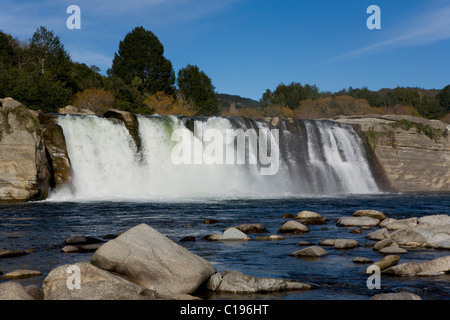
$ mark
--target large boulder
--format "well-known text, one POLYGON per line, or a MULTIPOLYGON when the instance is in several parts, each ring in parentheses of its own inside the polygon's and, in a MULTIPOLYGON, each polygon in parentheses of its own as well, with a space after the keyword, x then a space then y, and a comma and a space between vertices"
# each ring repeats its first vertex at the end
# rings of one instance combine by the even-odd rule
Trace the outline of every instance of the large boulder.
POLYGON ((114 272, 143 287, 165 294, 191 294, 217 270, 206 260, 194 254, 168 238, 146 224, 140 224, 123 233, 118 237, 102 245, 92 256, 91 263, 100 268, 114 272))
POLYGON ((79 269, 80 280, 78 289, 75 285, 75 281, 70 278, 76 274, 69 267, 73 268, 75 265, 62 265, 51 271, 44 280, 43 285, 44 300, 142 300, 164 298, 155 292, 139 286, 125 279, 92 265, 88 262, 83 262, 75 264, 79 269), (68 287, 68 280, 73 285, 68 287))
POLYGON ((241 294, 246 293, 261 293, 298 290, 305 290, 314 288, 315 286, 290 280, 274 278, 249 276, 237 271, 225 271, 220 274, 218 272, 211 277, 207 284, 207 288, 212 291, 219 292, 237 293, 241 294))
POLYGON ((398 264, 400 257, 396 255, 388 255, 384 257, 380 260, 381 261, 376 262, 371 266, 368 267, 365 272, 367 273, 371 273, 372 267, 372 266, 376 266, 380 268, 381 272, 382 271, 398 264))

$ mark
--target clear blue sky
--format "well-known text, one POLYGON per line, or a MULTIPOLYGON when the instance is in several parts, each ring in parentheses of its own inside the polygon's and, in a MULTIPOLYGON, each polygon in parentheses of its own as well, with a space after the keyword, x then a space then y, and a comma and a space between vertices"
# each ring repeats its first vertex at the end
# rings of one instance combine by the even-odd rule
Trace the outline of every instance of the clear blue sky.
POLYGON ((29 39, 37 28, 42 25, 55 32, 60 38, 73 60, 100 67, 103 74, 110 67, 114 53, 118 50, 119 41, 136 26, 142 26, 156 34, 165 48, 165 56, 172 62, 175 72, 189 64, 195 64, 211 78, 217 92, 235 94, 259 100, 266 89, 275 89, 278 84, 295 82, 314 84, 322 91, 336 91, 350 86, 359 88, 365 86, 372 90, 402 86, 440 89, 450 83, 450 0, 423 0, 417 1, 395 0, 193 0, 101 0, 0 0, 0 29, 22 40, 29 39), (81 30, 69 30, 66 26, 68 5, 78 5, 81 9, 81 30), (370 15, 366 11, 368 6, 374 4, 381 8, 381 30, 369 30, 365 24, 370 15))

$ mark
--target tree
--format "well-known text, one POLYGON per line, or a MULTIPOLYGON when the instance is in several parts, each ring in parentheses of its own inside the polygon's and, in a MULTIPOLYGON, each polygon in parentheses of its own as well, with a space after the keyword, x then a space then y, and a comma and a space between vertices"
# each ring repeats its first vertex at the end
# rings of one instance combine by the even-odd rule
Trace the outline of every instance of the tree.
POLYGON ((292 110, 298 107, 300 102, 306 99, 316 99, 320 97, 319 89, 314 85, 307 84, 304 86, 299 83, 293 82, 287 86, 283 83, 277 86, 277 87, 273 93, 268 89, 263 95, 260 101, 263 107, 266 107, 270 105, 276 105, 287 106, 292 110))
POLYGON ((79 108, 88 109, 98 114, 104 113, 113 107, 114 99, 113 95, 110 93, 101 89, 95 88, 86 89, 81 92, 78 92, 75 96, 74 106, 79 108))
POLYGON ((175 83, 175 74, 173 70, 171 62, 164 57, 164 47, 156 36, 150 31, 146 30, 142 27, 137 27, 125 36, 124 40, 120 42, 118 51, 114 56, 112 68, 107 71, 110 76, 118 77, 124 80, 125 84, 130 85, 139 78, 140 84, 138 88, 142 93, 151 94, 155 94, 159 90, 172 95, 175 91, 174 85, 175 83))
POLYGON ((29 53, 34 61, 39 67, 40 75, 48 72, 57 80, 66 80, 69 73, 71 62, 70 58, 63 45, 60 41, 59 37, 54 35, 54 33, 41 26, 36 30, 31 39, 30 44, 29 53))
POLYGON ((446 113, 450 113, 450 85, 448 85, 442 89, 438 94, 436 98, 437 98, 437 100, 444 110, 446 110, 446 113))
POLYGON ((216 97, 215 89, 210 78, 202 71, 197 66, 188 64, 188 66, 179 70, 177 81, 180 95, 187 101, 192 104, 198 116, 216 116, 220 114, 220 110, 217 95, 216 97))

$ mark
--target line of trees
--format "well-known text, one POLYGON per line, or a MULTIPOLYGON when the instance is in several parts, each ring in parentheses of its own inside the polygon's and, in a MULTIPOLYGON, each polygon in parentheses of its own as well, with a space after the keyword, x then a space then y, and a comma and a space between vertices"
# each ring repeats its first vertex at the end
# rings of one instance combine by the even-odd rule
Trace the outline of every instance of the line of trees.
POLYGON ((0 32, 0 97, 12 97, 33 109, 57 113, 58 109, 70 104, 99 113, 112 108, 143 114, 159 113, 164 114, 185 114, 207 116, 220 115, 220 110, 218 100, 211 79, 195 65, 188 65, 180 70, 177 77, 170 61, 164 57, 164 47, 155 35, 142 27, 137 27, 127 34, 121 42, 106 76, 101 75, 98 67, 72 61, 60 40, 54 33, 44 27, 39 27, 29 41, 20 41, 5 33, 0 32))
POLYGON ((229 115, 241 115, 256 118, 270 116, 317 119, 331 117, 336 115, 377 114, 405 114, 443 120, 450 123, 450 84, 441 90, 428 90, 417 88, 402 87, 372 91, 367 88, 347 88, 334 93, 321 91, 314 85, 293 82, 287 85, 281 82, 274 90, 266 89, 259 102, 259 107, 239 108, 225 108, 223 102, 219 103, 218 96, 211 80, 198 66, 189 64, 175 73, 171 62, 164 55, 164 47, 155 34, 141 26, 133 29, 120 43, 106 76, 101 75, 98 67, 72 61, 60 40, 53 32, 40 26, 28 41, 20 41, 5 33, 0 32, 0 97, 13 97, 31 108, 45 112, 58 112, 58 109, 70 104, 80 108, 88 109, 96 113, 102 113, 111 108, 143 114, 176 114, 206 116, 229 115))
POLYGON ((281 84, 273 91, 267 89, 260 100, 263 109, 269 112, 292 115, 296 117, 316 118, 323 117, 329 117, 341 114, 347 115, 366 114, 405 114, 433 119, 441 119, 450 113, 450 84, 441 90, 427 90, 419 88, 399 87, 392 89, 384 89, 377 91, 372 91, 365 87, 344 89, 334 93, 328 92, 322 92, 314 85, 302 85, 293 81, 290 85, 281 84))

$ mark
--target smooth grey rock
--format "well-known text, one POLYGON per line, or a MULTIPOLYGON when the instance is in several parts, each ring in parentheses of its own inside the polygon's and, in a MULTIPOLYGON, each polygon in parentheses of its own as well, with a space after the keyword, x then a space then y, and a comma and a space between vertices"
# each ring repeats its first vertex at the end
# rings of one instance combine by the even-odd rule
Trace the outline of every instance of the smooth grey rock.
POLYGON ((409 262, 394 266, 387 269, 382 272, 393 275, 408 276, 413 276, 423 272, 431 273, 435 273, 450 272, 450 256, 446 256, 422 262, 409 262))
POLYGON ((377 219, 376 219, 369 217, 342 217, 338 219, 337 223, 339 226, 343 226, 345 227, 349 226, 370 227, 374 227, 376 226, 381 222, 377 219))
POLYGON ((416 217, 405 219, 393 219, 389 218, 384 220, 380 225, 380 226, 384 227, 389 230, 397 230, 411 228, 416 226, 418 221, 419 220, 416 217))
POLYGON ((321 215, 315 212, 305 210, 296 214, 295 218, 298 219, 318 219, 323 218, 321 215))
POLYGON ((363 264, 364 263, 373 263, 373 261, 367 258, 363 257, 355 257, 353 260, 354 263, 359 263, 363 264))
POLYGON ((34 300, 34 299, 31 295, 27 293, 24 287, 20 284, 16 282, 9 281, 7 282, 0 283, 0 300, 34 300))
POLYGON ((32 284, 25 287, 24 288, 27 293, 36 300, 43 300, 43 289, 34 284, 32 284))
POLYGON ((373 246, 373 250, 378 251, 386 247, 392 246, 394 244, 394 240, 390 239, 392 238, 389 238, 379 241, 373 246))
POLYGON ((165 294, 188 294, 193 292, 212 275, 216 273, 216 269, 207 261, 201 257, 194 254, 168 238, 146 224, 140 224, 123 233, 118 237, 102 245, 92 256, 91 263, 103 269, 112 271, 143 287, 165 294))
POLYGON ((370 300, 423 300, 417 295, 412 293, 406 292, 401 292, 399 293, 387 293, 377 294, 370 298, 370 300))
POLYGON ((419 225, 422 224, 428 224, 429 227, 432 227, 444 225, 450 225, 450 216, 448 215, 443 214, 441 215, 432 215, 421 217, 418 220, 419 225))
POLYGON ((303 224, 297 221, 291 220, 286 222, 278 229, 278 232, 283 233, 304 233, 309 232, 309 228, 303 224))
POLYGON ((232 227, 225 230, 222 235, 222 240, 239 240, 243 241, 250 240, 250 238, 243 232, 233 227, 232 227))
POLYGON ((272 292, 289 291, 313 289, 313 285, 306 284, 290 280, 274 278, 260 277, 249 276, 237 271, 225 271, 220 274, 220 276, 214 275, 206 286, 213 289, 217 292, 224 292, 244 294, 245 293, 265 293, 272 292))
POLYGON ((404 254, 408 252, 408 251, 396 245, 391 245, 393 246, 384 247, 378 251, 381 253, 384 254, 404 254))
POLYGON ((42 273, 41 272, 37 270, 19 269, 17 270, 15 270, 3 275, 3 277, 10 279, 22 279, 29 278, 42 275, 42 273))
POLYGON ((51 271, 44 280, 42 287, 44 295, 44 300, 142 300, 162 298, 162 296, 151 290, 146 289, 127 280, 95 266, 87 262, 83 262, 74 264, 80 269, 80 288, 69 288, 68 281, 73 284, 70 277, 74 276, 73 272, 67 269, 74 265, 63 265, 56 268, 51 271))

